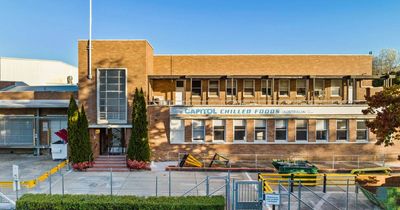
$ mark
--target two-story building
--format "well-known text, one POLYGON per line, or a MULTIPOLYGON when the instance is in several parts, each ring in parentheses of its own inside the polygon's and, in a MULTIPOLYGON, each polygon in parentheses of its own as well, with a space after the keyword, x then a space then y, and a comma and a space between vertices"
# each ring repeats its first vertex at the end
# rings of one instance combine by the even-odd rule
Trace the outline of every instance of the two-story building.
POLYGON ((135 88, 142 88, 146 95, 148 104, 149 138, 153 159, 163 161, 180 152, 211 154, 216 152, 226 154, 305 154, 313 156, 348 155, 358 154, 363 155, 380 153, 383 148, 374 145, 376 138, 365 125, 365 120, 375 117, 363 115, 361 111, 367 107, 365 97, 383 89, 372 87, 372 55, 158 55, 154 54, 152 46, 146 40, 96 40, 92 42, 92 66, 88 69, 88 40, 80 40, 79 45, 79 102, 85 106, 88 115, 91 138, 95 155, 106 154, 124 153, 131 131, 131 110, 132 96, 135 88), (88 79, 89 70, 93 77, 88 79))

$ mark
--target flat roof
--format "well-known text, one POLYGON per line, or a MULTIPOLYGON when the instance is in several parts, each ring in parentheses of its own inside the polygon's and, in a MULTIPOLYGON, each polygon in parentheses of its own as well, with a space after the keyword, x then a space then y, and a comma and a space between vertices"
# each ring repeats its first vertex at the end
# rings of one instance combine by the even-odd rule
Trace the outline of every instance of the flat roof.
POLYGON ((53 100, 0 100, 0 108, 68 108, 69 104, 69 100, 55 100, 51 99, 53 100))
POLYGON ((55 85, 35 86, 22 86, 16 85, 18 86, 10 86, 3 89, 0 91, 9 92, 22 92, 26 91, 41 92, 77 92, 78 90, 78 86, 76 85, 55 85))

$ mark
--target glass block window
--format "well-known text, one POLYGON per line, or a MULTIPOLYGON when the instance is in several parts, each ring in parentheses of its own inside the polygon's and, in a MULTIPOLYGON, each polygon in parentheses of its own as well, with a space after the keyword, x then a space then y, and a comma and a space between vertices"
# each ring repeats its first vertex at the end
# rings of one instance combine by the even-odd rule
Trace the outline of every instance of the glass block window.
POLYGON ((246 139, 246 121, 244 120, 234 120, 233 124, 234 126, 234 140, 237 141, 245 141, 246 139))
POLYGON ((316 140, 328 140, 328 121, 326 120, 316 120, 316 140))
POLYGON ((296 125, 296 140, 299 141, 307 141, 308 139, 308 121, 306 120, 297 120, 295 121, 296 125))
POLYGON ((359 140, 368 140, 368 126, 367 128, 365 120, 357 120, 357 130, 356 139, 359 140))
POLYGON ((126 83, 126 69, 99 69, 98 72, 98 119, 100 123, 127 123, 127 106, 126 83))
POLYGON ((260 141, 268 139, 266 137, 266 120, 255 120, 255 140, 260 140, 260 141))
POLYGON ((204 141, 205 139, 205 121, 203 120, 193 120, 192 123, 192 140, 195 141, 204 141))
POLYGON ((213 135, 214 141, 225 141, 225 120, 213 120, 213 135))
POLYGON ((288 80, 279 80, 279 95, 282 96, 289 96, 289 91, 290 81, 288 80))
POLYGON ((287 120, 275 120, 275 139, 278 140, 287 140, 287 120))
POLYGON ((347 140, 348 138, 348 120, 337 120, 337 131, 336 129, 337 135, 337 140, 347 140))

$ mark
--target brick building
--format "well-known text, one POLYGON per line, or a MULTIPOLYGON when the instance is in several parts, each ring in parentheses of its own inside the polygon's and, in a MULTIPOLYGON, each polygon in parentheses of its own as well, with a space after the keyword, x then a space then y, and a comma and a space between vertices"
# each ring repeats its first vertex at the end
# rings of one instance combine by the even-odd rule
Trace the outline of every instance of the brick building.
MULTIPOLYGON (((362 114, 362 110, 366 108, 365 97, 382 89, 372 87, 372 55, 158 55, 154 54, 152 46, 146 40, 96 40, 92 42, 92 65, 90 70, 94 78, 88 80, 88 42, 82 39, 79 43, 79 102, 85 106, 89 120, 90 133, 95 155, 124 153, 130 134, 130 116, 132 97, 135 88, 142 88, 147 95, 149 126, 149 138, 153 160, 166 160, 180 152, 190 152, 196 154, 212 154, 216 152, 224 154, 301 154, 318 156, 366 154, 374 154, 381 153, 383 149, 374 145, 375 137, 365 126, 365 120, 373 118, 362 114)), ((391 147, 392 152, 397 148, 391 147)))

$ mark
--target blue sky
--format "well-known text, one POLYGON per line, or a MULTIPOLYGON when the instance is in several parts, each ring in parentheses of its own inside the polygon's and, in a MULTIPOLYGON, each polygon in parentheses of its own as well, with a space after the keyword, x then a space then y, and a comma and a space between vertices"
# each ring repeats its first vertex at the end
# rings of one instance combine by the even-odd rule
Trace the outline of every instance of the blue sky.
MULTIPOLYGON (((389 48, 400 49, 400 0, 394 0, 225 0, 93 0, 93 39, 147 39, 152 45, 156 54, 353 54, 367 54, 370 50, 377 54, 381 48, 389 48)), ((9 57, 19 57, 61 60, 77 66, 77 40, 88 38, 88 17, 89 0, 0 0, 0 56, 9 57)))

